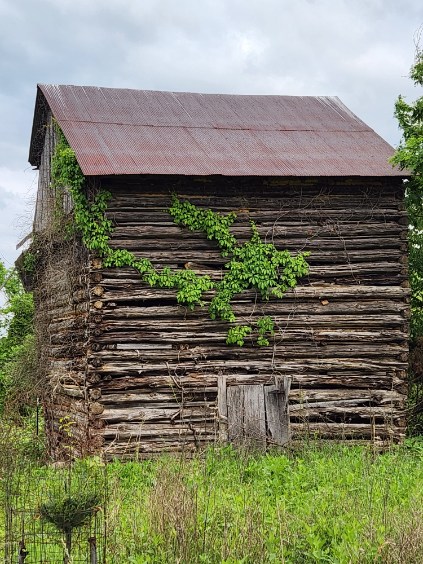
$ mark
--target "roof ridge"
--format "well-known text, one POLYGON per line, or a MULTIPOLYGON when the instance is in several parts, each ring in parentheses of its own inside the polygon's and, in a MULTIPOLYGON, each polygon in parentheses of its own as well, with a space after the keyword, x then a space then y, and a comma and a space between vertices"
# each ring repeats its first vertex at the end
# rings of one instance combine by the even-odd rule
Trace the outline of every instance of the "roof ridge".
POLYGON ((280 128, 270 128, 268 129, 264 127, 257 128, 251 127, 229 127, 209 125, 193 125, 171 124, 138 123, 110 121, 78 120, 72 120, 64 118, 60 118, 60 123, 68 122, 70 123, 116 125, 139 127, 172 128, 197 129, 203 129, 237 131, 269 131, 292 132, 342 132, 346 133, 351 132, 372 132, 373 130, 368 126, 362 129, 354 129, 353 131, 346 129, 324 129, 280 128))

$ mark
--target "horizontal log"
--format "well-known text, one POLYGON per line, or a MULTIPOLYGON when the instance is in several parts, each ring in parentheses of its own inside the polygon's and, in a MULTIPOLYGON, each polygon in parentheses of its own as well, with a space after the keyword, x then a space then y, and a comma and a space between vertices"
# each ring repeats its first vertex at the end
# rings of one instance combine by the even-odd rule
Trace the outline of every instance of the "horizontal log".
MULTIPOLYGON (((319 353, 328 354, 332 350, 335 357, 342 356, 342 351, 346 351, 350 356, 350 351, 355 351, 356 356, 370 355, 383 357, 385 353, 378 348, 377 343, 383 343, 386 347, 386 352, 390 351, 394 355, 408 351, 404 343, 406 339, 406 333, 395 329, 388 337, 384 331, 380 336, 374 331, 368 331, 364 332, 351 330, 324 331, 319 329, 298 331, 288 329, 278 334, 276 349, 272 354, 285 357, 310 354, 314 355, 319 353)), ((249 346, 238 347, 222 346, 210 342, 202 345, 197 345, 186 340, 184 344, 180 345, 176 342, 160 346, 160 342, 135 342, 118 343, 114 346, 111 341, 104 349, 98 349, 91 357, 104 360, 111 359, 158 360, 162 359, 173 360, 188 360, 197 359, 202 357, 210 360, 216 358, 235 359, 254 356, 268 361, 270 354, 270 347, 257 347, 253 349, 249 346)), ((271 338, 272 344, 276 340, 271 338)), ((140 334, 139 339, 144 337, 140 334)))
MULTIPOLYGON (((172 246, 169 242, 161 249, 156 246, 149 246, 147 252, 145 242, 138 248, 131 249, 121 244, 114 246, 118 249, 125 248, 131 251, 138 258, 148 258, 158 269, 165 266, 176 269, 190 268, 199 273, 215 277, 222 272, 229 259, 222 258, 218 253, 211 253, 208 248, 199 248, 188 252, 185 248, 172 246)), ((379 263, 387 264, 387 256, 391 267, 405 263, 406 247, 388 247, 390 248, 361 250, 334 249, 327 249, 311 251, 311 255, 307 259, 311 274, 315 275, 324 269, 333 269, 337 266, 350 265, 361 269, 368 268, 373 265, 375 274, 379 272, 378 267, 379 263)), ((297 255, 299 250, 304 251, 308 247, 297 247, 284 245, 284 249, 290 251, 293 256, 297 255)))
POLYGON ((108 362, 97 368, 97 372, 106 372, 115 373, 133 371, 137 373, 144 371, 146 367, 151 371, 156 370, 170 371, 174 369, 176 373, 181 370, 207 371, 211 370, 216 371, 220 369, 228 370, 232 369, 239 370, 242 366, 245 370, 257 373, 271 369, 282 371, 299 373, 314 370, 321 372, 325 372, 345 370, 370 373, 386 372, 386 370, 407 370, 408 366, 406 362, 395 362, 393 366, 391 361, 387 361, 383 358, 370 362, 366 358, 308 359, 303 359, 299 362, 280 362, 276 360, 272 363, 271 357, 267 363, 252 358, 232 360, 215 360, 212 367, 206 360, 186 361, 182 367, 179 363, 171 364, 167 362, 150 363, 130 362, 108 362))
MULTIPOLYGON (((370 361, 375 362, 381 359, 395 367, 399 361, 403 363, 408 361, 408 355, 403 346, 383 344, 383 354, 374 344, 366 346, 362 345, 320 345, 311 343, 308 347, 302 343, 298 343, 293 348, 289 347, 276 350, 274 360, 279 363, 285 362, 290 363, 312 357, 321 360, 328 360, 365 358, 370 361)), ((138 356, 127 350, 106 351, 110 352, 125 352, 125 356, 105 357, 90 356, 90 365, 98 367, 110 361, 117 360, 125 361, 131 357, 126 354, 130 352, 133 359, 138 362, 143 362, 144 369, 150 366, 153 370, 157 363, 161 361, 173 363, 177 361, 182 368, 184 361, 198 361, 205 358, 212 364, 215 359, 226 360, 247 359, 249 361, 262 359, 264 363, 269 363, 270 350, 261 348, 253 352, 249 348, 243 347, 242 355, 236 349, 225 351, 211 351, 204 347, 201 353, 196 348, 179 351, 175 349, 165 349, 161 351, 143 351, 137 350, 138 356)))
MULTIPOLYGON (((296 207, 293 201, 291 206, 287 206, 285 210, 278 209, 274 210, 265 210, 261 209, 255 214, 250 212, 249 217, 259 223, 265 221, 274 223, 282 221, 289 226, 290 221, 304 222, 308 221, 321 222, 331 220, 335 225, 344 221, 364 221, 368 220, 393 222, 399 223, 401 219, 406 217, 406 212, 399 209, 398 205, 391 207, 379 207, 375 209, 369 209, 365 207, 352 207, 351 203, 345 202, 345 206, 337 208, 333 207, 318 208, 314 206, 296 207)), ((108 209, 106 215, 116 224, 130 224, 160 223, 164 226, 172 224, 170 217, 165 211, 153 207, 141 209, 129 204, 126 210, 124 206, 117 208, 111 204, 108 209)), ((213 209, 228 214, 231 208, 222 209, 213 209)))
MULTIPOLYGON (((368 331, 337 329, 332 330, 312 329, 292 329, 288 327, 278 335, 278 342, 284 347, 277 350, 279 355, 289 355, 289 351, 294 349, 285 348, 291 344, 296 345, 294 354, 309 351, 311 347, 325 346, 340 347, 336 350, 342 350, 342 346, 349 347, 354 347, 356 351, 362 350, 371 351, 376 355, 382 354, 376 343, 384 343, 387 347, 399 345, 402 352, 407 352, 407 333, 401 330, 395 329, 388 331, 368 331)), ((128 358, 139 359, 148 356, 158 358, 164 357, 168 359, 175 356, 179 359, 187 358, 204 357, 211 359, 223 356, 227 358, 238 358, 246 355, 251 356, 251 348, 245 347, 232 347, 217 345, 210 342, 200 345, 186 342, 182 344, 175 343, 147 342, 141 340, 143 336, 138 336, 138 340, 117 343, 107 342, 103 344, 97 343, 93 357, 106 359, 121 358, 128 358)), ((269 348, 257 347, 254 354, 261 357, 268 355, 269 348)))
POLYGON ((130 441, 118 442, 117 443, 112 440, 110 444, 105 443, 104 452, 104 456, 107 461, 116 457, 123 459, 137 458, 145 454, 149 458, 153 455, 161 455, 165 453, 179 453, 183 452, 185 455, 189 452, 196 452, 201 448, 205 449, 210 442, 206 440, 196 439, 187 435, 183 441, 159 440, 144 442, 134 440, 130 441))
POLYGON ((202 362, 178 364, 161 363, 153 364, 142 364, 133 362, 127 363, 108 363, 88 369, 88 371, 113 377, 136 375, 142 375, 147 378, 169 373, 178 377, 184 377, 192 373, 202 375, 203 378, 220 370, 228 373, 249 374, 259 376, 265 374, 270 378, 273 373, 283 373, 292 374, 298 377, 315 374, 319 377, 335 377, 344 374, 346 378, 359 377, 364 372, 372 379, 384 378, 388 375, 406 371, 407 363, 394 362, 393 364, 369 363, 361 358, 362 362, 353 363, 350 358, 345 359, 318 359, 313 363, 307 359, 300 362, 291 361, 272 365, 270 361, 266 363, 258 361, 241 361, 223 360, 213 362, 213 366, 206 362, 202 362))
MULTIPOLYGON (((404 378, 388 372, 370 373, 355 372, 357 373, 345 372, 336 374, 302 371, 302 373, 289 372, 292 379, 292 385, 308 392, 310 388, 322 388, 320 387, 355 389, 367 388, 369 392, 374 391, 378 393, 383 390, 394 390, 402 394, 406 393, 407 388, 404 378)), ((184 389, 188 390, 193 388, 206 389, 217 385, 217 377, 215 373, 195 372, 193 371, 182 377, 178 373, 166 372, 152 372, 135 375, 129 372, 122 372, 119 377, 106 374, 97 374, 101 381, 102 389, 129 390, 140 386, 140 383, 151 388, 159 388, 168 387, 173 390, 184 389)), ((241 384, 274 383, 273 371, 252 372, 239 370, 235 372, 226 372, 228 385, 241 384)))
POLYGON ((215 387, 194 389, 189 391, 167 389, 160 391, 151 390, 144 388, 140 390, 132 390, 124 393, 114 392, 113 387, 109 387, 105 388, 101 386, 102 393, 101 402, 104 405, 112 404, 111 405, 117 406, 123 403, 132 403, 149 405, 154 404, 167 405, 172 404, 183 405, 204 403, 208 404, 216 400, 217 389, 215 387))
MULTIPOLYGON (((317 325, 331 328, 342 327, 378 327, 382 329, 386 327, 404 325, 404 316, 400 313, 375 314, 362 312, 352 315, 344 314, 332 315, 321 312, 317 315, 312 315, 294 310, 295 315, 288 319, 283 317, 276 318, 276 331, 279 323, 284 326, 295 327, 309 327, 317 325)), ((194 317, 188 320, 182 318, 177 319, 173 318, 156 319, 152 318, 148 319, 126 318, 123 323, 121 319, 115 320, 111 319, 104 322, 99 326, 92 327, 106 333, 114 334, 114 330, 123 329, 125 333, 132 329, 141 330, 145 332, 175 332, 175 334, 180 330, 186 329, 187 338, 192 333, 196 334, 197 330, 205 328, 209 334, 213 329, 227 333, 227 323, 219 321, 213 321, 207 318, 198 320, 194 317)))
MULTIPOLYGON (((187 350, 196 351, 200 351, 209 345, 211 347, 221 347, 221 357, 234 356, 233 352, 240 349, 231 348, 225 344, 229 327, 225 330, 211 332, 205 327, 200 327, 197 333, 190 332, 160 331, 162 332, 144 331, 139 327, 138 332, 109 332, 95 331, 95 341, 98 345, 96 350, 101 350, 102 346, 110 348, 122 348, 128 348, 128 343, 133 343, 136 351, 141 340, 144 343, 163 343, 168 351, 171 343, 173 349, 182 351, 187 350)), ((277 347, 287 346, 292 340, 292 332, 286 338, 286 331, 282 328, 276 330, 275 334, 270 340, 277 347)), ((245 343, 241 350, 249 351, 251 356, 253 351, 268 351, 270 350, 256 345, 254 333, 245 339, 245 343)), ((312 335, 303 335, 303 340, 297 343, 299 351, 307 348, 307 341, 310 348, 314 339, 316 351, 319 341, 312 335)), ((402 334, 399 340, 404 342, 407 328, 405 324, 391 324, 397 335, 402 334)), ((348 333, 359 326, 358 322, 345 327, 334 326, 339 331, 343 329, 348 333)), ((322 325, 316 324, 308 324, 310 331, 320 332, 322 325)), ((385 341, 381 338, 375 339, 375 343, 385 341)), ((264 352, 257 352, 257 356, 265 356, 264 352)), ((301 324, 293 324, 294 328, 301 324)), ((326 342, 323 336, 321 342, 326 342)), ((208 356, 207 348, 204 352, 208 356)), ((376 323, 373 329, 377 329, 376 323)), ((344 342, 349 341, 345 337, 344 342)), ((387 339, 388 342, 395 339, 387 339)))
MULTIPOLYGON (((318 208, 325 204, 346 210, 349 204, 355 209, 362 207, 368 212, 370 208, 390 206, 394 210, 403 207, 403 193, 398 193, 398 186, 393 190, 384 183, 375 183, 373 178, 363 179, 362 183, 352 182, 348 183, 345 177, 340 184, 336 179, 329 179, 330 186, 321 187, 320 179, 315 179, 311 183, 306 178, 297 183, 292 179, 267 179, 264 183, 261 178, 255 183, 251 177, 243 184, 241 177, 234 180, 238 189, 235 194, 227 184, 223 189, 216 178, 206 184, 206 194, 199 184, 188 186, 188 182, 182 187, 179 182, 175 190, 182 201, 188 199, 191 203, 206 208, 211 208, 224 212, 234 212, 243 215, 255 210, 260 212, 264 209, 274 209, 279 211, 304 206, 318 208), (275 188, 270 189, 269 185, 283 187, 275 192, 275 188)), ((170 180, 161 189, 156 181, 150 193, 144 184, 134 183, 132 189, 125 190, 126 179, 120 178, 113 185, 108 178, 107 185, 114 188, 109 208, 130 209, 131 205, 140 209, 162 213, 171 205, 171 197, 169 192, 170 180)))
POLYGON ((101 415, 102 419, 108 422, 141 421, 151 421, 162 420, 171 421, 176 420, 189 422, 192 421, 210 421, 215 419, 216 411, 213 404, 209 405, 205 404, 204 405, 195 407, 170 406, 165 408, 143 407, 137 407, 115 408, 106 407, 101 415))
MULTIPOLYGON (((296 314, 337 315, 348 315, 375 314, 384 315, 395 314, 408 315, 409 306, 401 301, 388 299, 372 300, 321 300, 313 298, 309 300, 298 300, 294 301, 283 299, 262 304, 268 315, 275 315, 281 317, 292 312, 296 314)), ((125 306, 118 306, 104 311, 93 320, 96 323, 118 320, 137 319, 159 319, 164 318, 169 320, 192 319, 200 319, 209 320, 209 315, 206 308, 197 308, 192 311, 187 311, 177 304, 171 305, 165 305, 125 306)), ((237 302, 232 306, 236 316, 245 315, 245 305, 237 302)), ((257 311, 251 315, 253 319, 261 317, 261 311, 257 311)))
POLYGON ((394 390, 349 389, 348 388, 332 389, 311 389, 291 388, 289 396, 290 404, 296 404, 301 405, 308 404, 312 406, 316 403, 327 402, 332 402, 336 403, 340 401, 363 401, 369 403, 374 403, 382 405, 387 405, 397 407, 402 407, 404 403, 404 395, 394 390))
POLYGON ((370 440, 375 439, 391 439, 395 438, 400 439, 405 437, 405 430, 403 426, 394 426, 382 424, 358 423, 331 423, 324 422, 320 423, 308 423, 305 425, 302 423, 291 423, 292 439, 303 439, 307 436, 313 438, 334 438, 344 440, 360 437, 370 440))
MULTIPOLYGON (((173 401, 155 402, 146 401, 134 402, 118 402, 108 401, 109 398, 101 397, 99 401, 102 408, 101 413, 103 413, 105 408, 111 412, 123 409, 129 409, 136 408, 148 410, 166 410, 171 409, 175 410, 179 413, 181 409, 185 411, 185 410, 197 408, 202 410, 206 407, 214 406, 215 400, 215 396, 207 398, 186 398, 178 400, 177 398, 173 398, 173 401)), ((96 413, 96 415, 100 415, 100 413, 96 413)))
POLYGON ((404 209, 403 198, 399 197, 397 192, 373 183, 371 179, 365 179, 361 184, 353 183, 338 185, 335 179, 329 180, 331 186, 317 187, 317 183, 304 182, 297 184, 276 184, 285 188, 271 191, 261 179, 255 184, 250 177, 243 185, 241 178, 235 180, 237 186, 235 190, 227 184, 224 189, 216 179, 206 185, 192 184, 189 188, 187 182, 183 187, 178 181, 177 188, 171 186, 171 178, 161 189, 156 183, 149 193, 144 184, 127 191, 124 188, 124 179, 120 178, 119 183, 114 185, 113 194, 109 205, 110 209, 130 209, 131 204, 136 209, 168 215, 167 210, 172 202, 170 191, 174 189, 181 201, 187 200, 203 208, 212 208, 225 213, 232 212, 245 215, 255 210, 261 213, 265 210, 283 211, 300 207, 319 209, 333 206, 346 211, 350 202, 353 209, 363 208, 369 214, 369 207, 376 208, 404 209))
POLYGON ((153 424, 137 424, 120 423, 109 425, 98 433, 106 440, 111 440, 121 441, 133 439, 144 440, 151 440, 151 438, 180 438, 182 439, 187 436, 194 436, 194 434, 200 437, 204 440, 214 441, 216 438, 216 425, 208 423, 203 425, 195 424, 181 424, 169 426, 157 423, 153 424))
POLYGON ((86 356, 87 348, 86 343, 78 343, 74 345, 65 338, 59 342, 65 342, 68 344, 62 345, 51 345, 49 348, 49 363, 58 362, 68 362, 71 350, 72 353, 71 357, 74 362, 78 359, 82 362, 82 358, 86 356))
POLYGON ((66 384, 62 384, 58 390, 56 390, 56 393, 64 394, 65 395, 76 398, 84 399, 86 394, 83 386, 78 386, 66 384))
MULTIPOLYGON (((110 402, 117 404, 121 402, 146 402, 151 403, 180 401, 183 397, 207 396, 217 397, 217 386, 189 389, 168 388, 153 389, 143 385, 143 378, 138 378, 138 388, 132 387, 130 391, 122 393, 114 389, 114 385, 117 381, 111 381, 101 384, 102 396, 102 403, 106 404, 110 402)), ((311 404, 324 401, 335 402, 342 400, 361 401, 393 405, 402 405, 404 401, 404 396, 393 390, 350 389, 346 388, 332 389, 311 389, 291 388, 289 399, 291 403, 304 404, 311 404)), ((232 378, 229 385, 235 384, 232 378)))
MULTIPOLYGON (((68 405, 61 401, 54 403, 54 412, 52 412, 53 417, 48 420, 64 435, 63 426, 65 421, 69 428, 78 427, 81 429, 86 429, 88 425, 88 417, 87 406, 79 402, 73 402, 68 405)), ((53 406, 50 403, 50 408, 53 406)))
MULTIPOLYGON (((335 283, 324 283, 308 285, 300 284, 285 294, 283 300, 293 300, 301 298, 309 299, 313 298, 352 299, 356 298, 365 299, 373 298, 382 300, 387 299, 404 299, 410 296, 410 289, 397 286, 366 285, 356 284, 336 284, 335 283)), ((138 273, 132 269, 106 269, 102 271, 104 277, 101 284, 107 289, 108 285, 119 288, 115 280, 120 280, 121 284, 120 288, 127 286, 127 294, 131 294, 137 289, 128 286, 140 286, 140 278, 138 273)), ((138 299, 142 298, 146 299, 150 298, 155 299, 174 299, 175 294, 174 290, 152 289, 146 285, 138 295, 138 299)), ((256 291, 244 291, 242 295, 243 300, 255 300, 256 296, 256 291)), ((270 302, 275 301, 282 302, 271 297, 270 302)), ((208 293, 209 297, 214 293, 208 293)))
MULTIPOLYGON (((310 225, 304 228, 304 222, 291 222, 288 227, 286 223, 262 222, 258 228, 260 234, 264 237, 270 233, 276 237, 303 238, 315 237, 324 238, 345 236, 348 240, 353 242, 356 237, 369 238, 370 234, 376 238, 397 236, 396 245, 399 237, 403 234, 404 228, 395 222, 376 222, 368 221, 361 223, 345 221, 341 224, 310 225)), ((113 237, 117 239, 129 239, 134 240, 139 238, 155 240, 174 238, 186 240, 195 239, 204 239, 204 233, 197 231, 193 232, 171 223, 165 229, 150 222, 149 224, 131 225, 117 225, 113 231, 113 237)), ((230 231, 237 238, 244 238, 249 236, 251 229, 247 221, 240 219, 231 226, 230 231)))
POLYGON ((53 345, 59 345, 65 342, 70 350, 74 349, 76 350, 84 346, 86 339, 86 328, 81 329, 69 330, 58 332, 50 332, 50 343, 53 345))
MULTIPOLYGON (((406 244, 396 235, 392 237, 379 237, 351 239, 346 240, 342 237, 322 238, 315 239, 311 237, 297 238, 272 236, 272 241, 278 250, 286 249, 295 254, 301 250, 306 250, 310 252, 309 262, 345 262, 346 258, 350 260, 373 260, 385 261, 388 254, 391 259, 398 258, 406 249, 406 244)), ((218 245, 204 237, 186 239, 180 238, 178 234, 174 240, 172 234, 161 239, 132 238, 129 236, 117 238, 115 234, 110 239, 110 247, 118 249, 122 248, 139 253, 143 253, 151 259, 164 260, 168 257, 170 262, 181 260, 186 262, 191 260, 206 263, 223 263, 227 262, 218 249, 218 245)), ((237 240, 241 244, 249 240, 252 232, 237 240)), ((162 235, 167 235, 167 229, 162 235)))
POLYGON ((73 314, 69 313, 66 318, 56 319, 53 318, 49 324, 49 332, 51 333, 73 331, 81 328, 85 328, 85 325, 87 321, 87 316, 84 314, 73 314))

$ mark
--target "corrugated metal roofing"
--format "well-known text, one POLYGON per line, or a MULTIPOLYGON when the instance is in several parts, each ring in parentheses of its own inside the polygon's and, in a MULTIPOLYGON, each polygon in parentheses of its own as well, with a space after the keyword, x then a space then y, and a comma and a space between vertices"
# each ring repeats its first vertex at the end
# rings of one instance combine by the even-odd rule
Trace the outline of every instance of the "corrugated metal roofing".
POLYGON ((404 176, 403 172, 393 169, 388 160, 394 149, 335 97, 323 97, 199 94, 74 86, 39 85, 35 111, 30 153, 30 163, 39 167, 46 110, 48 105, 67 138, 85 175, 158 174, 250 176, 404 176))

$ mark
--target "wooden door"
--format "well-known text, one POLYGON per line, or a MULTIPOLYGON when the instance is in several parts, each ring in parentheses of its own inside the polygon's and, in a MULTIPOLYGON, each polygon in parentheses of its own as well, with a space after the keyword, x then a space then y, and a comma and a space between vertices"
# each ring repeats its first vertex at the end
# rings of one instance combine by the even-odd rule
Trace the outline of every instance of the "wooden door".
POLYGON ((226 377, 220 375, 218 385, 219 433, 221 441, 228 441, 235 444, 250 444, 260 448, 272 445, 282 445, 287 443, 290 438, 288 400, 291 378, 281 378, 276 380, 275 384, 269 385, 258 384, 236 385, 226 385, 226 377))

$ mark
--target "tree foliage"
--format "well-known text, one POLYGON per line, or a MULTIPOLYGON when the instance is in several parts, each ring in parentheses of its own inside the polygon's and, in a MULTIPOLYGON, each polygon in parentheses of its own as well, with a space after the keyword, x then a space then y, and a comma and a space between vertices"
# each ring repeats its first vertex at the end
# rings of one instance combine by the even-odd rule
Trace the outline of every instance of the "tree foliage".
MULTIPOLYGON (((423 96, 418 97, 414 102, 409 103, 400 95, 395 104, 395 115, 403 134, 402 140, 391 162, 410 172, 411 176, 406 189, 406 203, 409 216, 409 262, 410 280, 412 292, 412 310, 411 333, 413 339, 423 335, 423 96)), ((410 77, 417 86, 423 87, 423 50, 417 48, 415 60, 410 72, 410 77)))
POLYGON ((34 308, 32 294, 25 291, 17 273, 14 268, 8 269, 0 262, 0 289, 4 295, 4 303, 0 308, 0 407, 2 405, 6 391, 10 383, 10 376, 13 363, 22 355, 23 351, 28 348, 28 343, 32 336, 33 330, 33 318, 34 308))
MULTIPOLYGON (((421 434, 423 430, 423 95, 410 104, 400 95, 395 106, 395 114, 403 134, 402 140, 391 162, 403 169, 407 169, 411 174, 406 190, 406 202, 409 219, 409 270, 411 290, 411 331, 412 343, 410 361, 409 382, 409 395, 408 399, 409 409, 408 425, 410 434, 421 434)), ((423 51, 417 47, 415 61, 410 72, 410 77, 418 87, 423 87, 423 51)))

